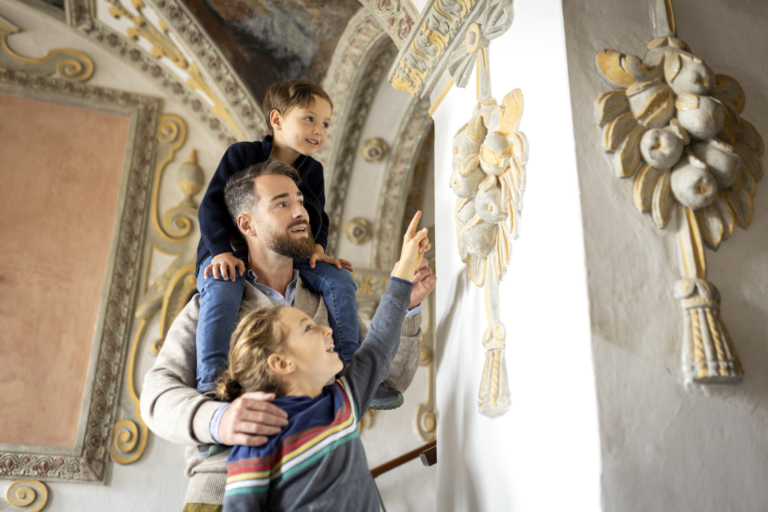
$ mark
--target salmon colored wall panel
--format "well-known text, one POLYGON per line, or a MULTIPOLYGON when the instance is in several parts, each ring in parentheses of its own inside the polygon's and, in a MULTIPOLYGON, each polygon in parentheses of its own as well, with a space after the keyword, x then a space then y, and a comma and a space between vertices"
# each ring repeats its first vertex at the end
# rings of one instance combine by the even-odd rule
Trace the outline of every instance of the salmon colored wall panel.
POLYGON ((63 447, 74 447, 89 360, 107 264, 130 125, 130 118, 84 109, 64 106, 0 94, 0 442, 63 447))

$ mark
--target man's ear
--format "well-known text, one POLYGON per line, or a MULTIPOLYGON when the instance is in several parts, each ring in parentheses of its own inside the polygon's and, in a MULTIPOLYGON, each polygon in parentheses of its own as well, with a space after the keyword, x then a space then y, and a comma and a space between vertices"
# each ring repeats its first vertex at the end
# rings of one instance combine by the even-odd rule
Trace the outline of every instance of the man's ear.
POLYGON ((274 353, 268 357, 267 362, 269 368, 278 375, 283 375, 283 376, 292 374, 296 369, 294 363, 288 358, 280 354, 274 353))
POLYGON ((255 225, 254 220, 250 215, 244 213, 240 213, 237 218, 237 224, 238 228, 243 234, 247 236, 256 237, 255 225))
POLYGON ((272 126, 273 130, 281 130, 282 126, 282 121, 283 121, 281 113, 277 110, 272 110, 269 117, 271 126, 272 126))

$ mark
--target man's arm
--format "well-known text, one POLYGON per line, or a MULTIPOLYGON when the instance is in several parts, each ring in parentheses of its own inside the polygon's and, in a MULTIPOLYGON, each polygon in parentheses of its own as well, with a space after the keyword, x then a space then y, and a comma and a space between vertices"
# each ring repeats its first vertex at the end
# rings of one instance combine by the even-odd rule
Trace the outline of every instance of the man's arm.
MULTIPOLYGON (((225 404, 205 397, 196 390, 196 345, 195 341, 199 308, 199 295, 195 295, 172 324, 155 364, 145 376, 141 398, 141 415, 148 427, 158 436, 178 444, 210 444, 215 442, 210 432, 211 420, 216 411, 225 404)), ((266 442, 265 435, 275 435, 287 422, 285 412, 268 402, 272 396, 261 393, 248 393, 233 402, 221 418, 218 436, 223 444, 238 444, 256 446, 266 442)))

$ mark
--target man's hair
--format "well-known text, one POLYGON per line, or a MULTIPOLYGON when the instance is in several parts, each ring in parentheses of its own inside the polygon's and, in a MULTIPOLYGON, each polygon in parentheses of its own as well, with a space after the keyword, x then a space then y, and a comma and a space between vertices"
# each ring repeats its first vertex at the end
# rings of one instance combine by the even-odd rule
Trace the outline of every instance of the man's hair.
POLYGON ((258 164, 252 165, 232 176, 228 181, 224 190, 224 197, 227 209, 234 223, 237 224, 237 218, 240 213, 252 211, 259 198, 256 193, 254 180, 260 176, 267 175, 283 175, 292 179, 298 186, 301 182, 300 176, 294 167, 277 160, 268 160, 258 164))
POLYGON ((283 396, 285 392, 283 383, 268 365, 268 356, 284 351, 287 337, 287 331, 280 321, 281 315, 286 306, 265 306, 252 311, 239 321, 231 338, 231 343, 228 368, 220 374, 216 381, 216 390, 223 401, 233 401, 245 392, 258 391, 283 396))
POLYGON ((315 96, 319 97, 327 101, 333 109, 332 101, 327 93, 319 86, 307 80, 296 80, 292 81, 278 82, 272 84, 266 92, 263 102, 263 110, 270 133, 274 135, 270 119, 271 111, 276 110, 283 116, 287 115, 289 111, 296 107, 305 108, 309 106, 313 101, 315 96))

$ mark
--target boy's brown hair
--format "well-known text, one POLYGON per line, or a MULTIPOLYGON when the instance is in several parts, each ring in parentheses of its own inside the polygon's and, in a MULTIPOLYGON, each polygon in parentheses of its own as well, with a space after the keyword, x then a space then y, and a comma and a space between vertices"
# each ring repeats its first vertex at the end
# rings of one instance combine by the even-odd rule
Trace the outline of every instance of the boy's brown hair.
POLYGON ((270 120, 270 115, 273 110, 277 110, 283 116, 287 115, 289 111, 296 107, 305 108, 313 102, 315 96, 319 97, 327 101, 333 110, 333 104, 328 94, 319 86, 308 80, 296 80, 292 81, 278 82, 272 84, 266 92, 263 102, 263 111, 266 118, 266 122, 271 134, 274 135, 270 120))
POLYGON ((229 359, 229 367, 216 380, 217 387, 216 391, 223 401, 232 401, 245 392, 258 391, 273 393, 278 397, 285 394, 284 385, 269 367, 268 360, 270 355, 281 352, 285 347, 287 333, 280 321, 281 313, 287 306, 265 306, 252 311, 239 322, 232 336, 229 359))

